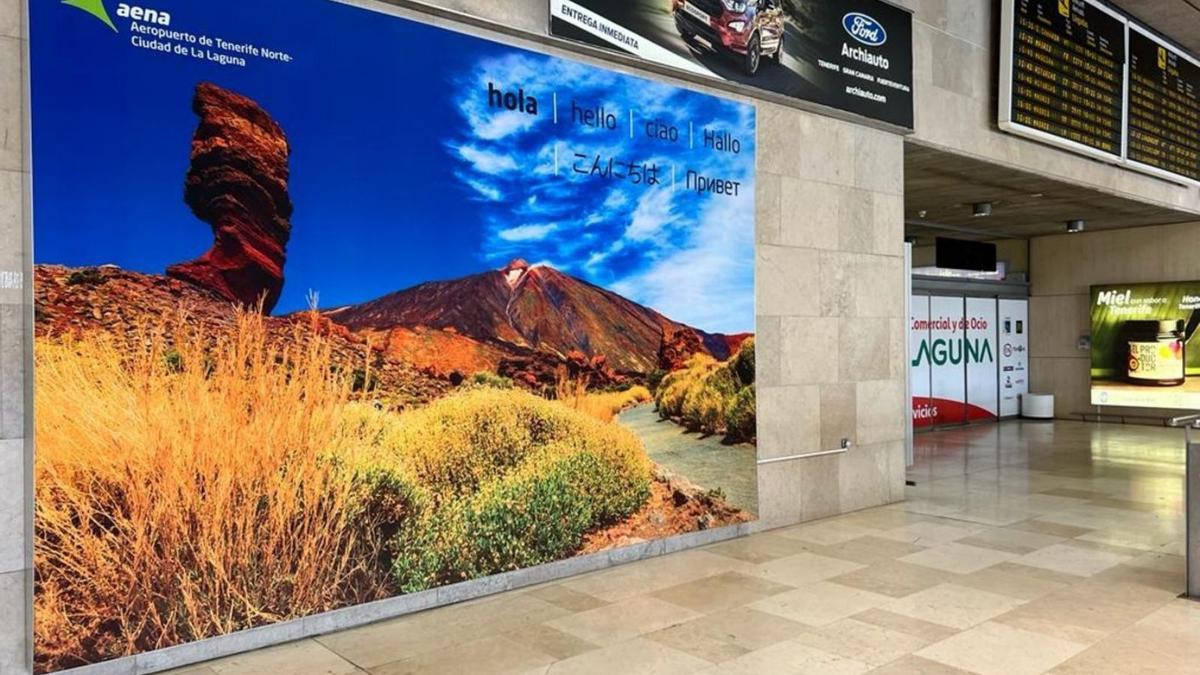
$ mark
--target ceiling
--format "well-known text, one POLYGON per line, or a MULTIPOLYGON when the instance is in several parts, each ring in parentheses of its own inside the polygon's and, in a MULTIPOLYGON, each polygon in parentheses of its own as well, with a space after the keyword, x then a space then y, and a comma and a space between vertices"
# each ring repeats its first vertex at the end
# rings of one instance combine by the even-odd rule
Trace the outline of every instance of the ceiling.
POLYGON ((906 236, 917 237, 923 243, 934 235, 981 240, 1031 237, 1064 232, 1067 220, 1084 219, 1088 231, 1199 221, 1197 214, 1155 206, 1014 169, 910 143, 905 143, 905 200, 906 236), (993 214, 985 218, 972 217, 972 205, 978 202, 993 202, 993 214))
POLYGON ((1200 55, 1200 0, 1115 0, 1115 4, 1147 25, 1166 35, 1195 54, 1200 55))

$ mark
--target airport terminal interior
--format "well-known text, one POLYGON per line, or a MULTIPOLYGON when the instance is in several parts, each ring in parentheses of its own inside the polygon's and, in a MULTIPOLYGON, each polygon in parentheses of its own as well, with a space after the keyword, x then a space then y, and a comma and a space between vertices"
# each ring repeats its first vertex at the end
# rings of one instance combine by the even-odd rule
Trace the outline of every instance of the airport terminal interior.
POLYGON ((292 0, 138 0, 0 0, 0 675, 834 674, 1200 674, 1200 4, 1195 0, 292 0))

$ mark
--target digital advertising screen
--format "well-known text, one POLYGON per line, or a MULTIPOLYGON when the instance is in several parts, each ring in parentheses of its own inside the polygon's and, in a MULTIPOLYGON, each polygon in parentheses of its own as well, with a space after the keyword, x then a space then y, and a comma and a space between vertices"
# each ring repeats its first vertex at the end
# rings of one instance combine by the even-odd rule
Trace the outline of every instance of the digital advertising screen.
POLYGON ((327 0, 210 0, 159 0, 145 7, 105 0, 30 2, 34 264, 35 666, 39 674, 87 665, 650 540, 753 520, 757 511, 754 275, 756 114, 753 106, 385 13, 327 0))
POLYGON ((1200 322, 1200 281, 1095 286, 1091 290, 1091 401, 1092 405, 1200 410, 1200 346, 1196 346, 1194 338, 1200 322))
POLYGON ((551 34, 621 52, 676 69, 741 84, 839 109, 908 129, 913 128, 913 57, 911 12, 881 0, 609 0, 550 0, 551 34))

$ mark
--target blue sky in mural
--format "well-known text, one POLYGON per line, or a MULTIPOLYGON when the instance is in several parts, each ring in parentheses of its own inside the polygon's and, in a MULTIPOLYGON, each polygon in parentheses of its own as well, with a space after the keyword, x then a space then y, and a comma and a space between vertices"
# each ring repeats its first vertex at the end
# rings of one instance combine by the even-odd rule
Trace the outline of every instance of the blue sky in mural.
POLYGON ((67 77, 34 80, 35 262, 78 266, 111 263, 150 274, 199 255, 211 245, 211 229, 193 216, 181 196, 196 119, 189 107, 194 84, 207 80, 256 99, 281 124, 292 146, 290 191, 295 207, 279 313, 301 309, 308 289, 319 291, 322 306, 358 303, 429 280, 453 278, 503 266, 512 257, 545 263, 657 309, 670 317, 713 332, 754 330, 754 118, 753 107, 558 58, 554 58, 406 21, 378 21, 374 14, 334 3, 299 3, 286 31, 274 27, 275 3, 212 0, 228 10, 190 11, 184 0, 161 0, 175 27, 195 33, 220 31, 211 16, 261 38, 263 44, 295 55, 291 64, 251 60, 245 69, 138 49, 90 16, 55 3, 34 2, 34 11, 53 12, 52 20, 33 22, 32 49, 67 77), (687 170, 741 182, 738 197, 698 194, 685 188, 687 170), (583 174, 598 156, 622 173, 657 165, 660 186, 583 174), (489 107, 488 85, 537 99, 538 115, 489 107), (735 134, 742 146, 737 155, 701 148, 703 128, 735 134), (615 130, 573 124, 573 115, 600 110, 615 117, 615 130), (675 143, 650 138, 646 132, 671 127, 679 134, 675 143))

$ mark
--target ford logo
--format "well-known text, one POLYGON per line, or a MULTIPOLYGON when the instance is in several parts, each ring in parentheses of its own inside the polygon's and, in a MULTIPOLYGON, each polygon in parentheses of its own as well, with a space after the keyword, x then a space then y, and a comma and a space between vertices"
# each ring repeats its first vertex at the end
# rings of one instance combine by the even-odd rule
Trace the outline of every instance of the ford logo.
POLYGON ((850 12, 843 17, 843 25, 846 32, 856 40, 869 46, 877 47, 883 45, 887 39, 887 33, 883 26, 870 16, 859 12, 850 12))

